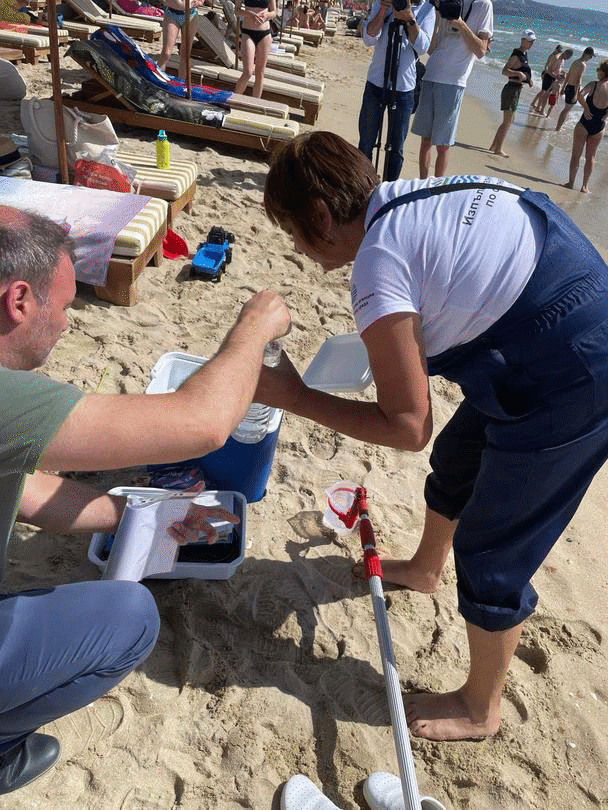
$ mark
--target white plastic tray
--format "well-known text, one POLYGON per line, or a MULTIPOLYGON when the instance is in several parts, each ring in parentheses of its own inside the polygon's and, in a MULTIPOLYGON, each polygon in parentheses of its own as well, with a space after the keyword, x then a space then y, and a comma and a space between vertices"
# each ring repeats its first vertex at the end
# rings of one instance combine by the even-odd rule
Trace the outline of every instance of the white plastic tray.
MULTIPOLYGON (((197 502, 204 504, 207 499, 212 504, 218 499, 223 507, 235 513, 240 519, 240 524, 236 528, 240 538, 240 546, 238 556, 229 562, 176 562, 174 570, 168 573, 154 575, 154 579, 174 579, 191 578, 205 580, 228 580, 243 562, 245 557, 246 535, 246 501, 241 493, 232 491, 209 491, 197 496, 197 502)), ((100 556, 108 535, 104 533, 95 533, 91 540, 88 551, 88 560, 104 572, 107 560, 103 560, 100 556)), ((110 494, 123 495, 146 495, 167 493, 167 490, 141 487, 117 487, 110 490, 110 494)))

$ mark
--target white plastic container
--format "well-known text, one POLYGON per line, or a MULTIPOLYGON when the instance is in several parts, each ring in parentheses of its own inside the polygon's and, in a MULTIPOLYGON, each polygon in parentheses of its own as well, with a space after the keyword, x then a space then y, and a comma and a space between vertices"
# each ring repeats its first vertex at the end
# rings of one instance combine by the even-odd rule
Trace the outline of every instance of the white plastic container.
POLYGON ((365 345, 357 333, 349 333, 328 338, 321 347, 302 376, 303 381, 308 387, 332 393, 349 392, 361 392, 373 382, 373 378, 365 345))
MULTIPOLYGON (((176 579, 191 578, 205 580, 227 580, 232 576, 244 560, 246 543, 246 500, 241 493, 233 491, 206 491, 197 496, 196 502, 205 505, 219 505, 237 515, 241 521, 234 529, 234 538, 238 540, 238 547, 231 550, 230 556, 234 558, 227 561, 216 560, 211 562, 193 561, 184 562, 177 559, 173 570, 167 573, 157 574, 149 578, 160 579, 176 579)), ((87 558, 103 572, 105 571, 109 556, 105 560, 103 550, 110 536, 106 533, 94 533, 90 543, 87 558)), ((117 487, 110 490, 110 494, 143 496, 168 494, 167 490, 141 487, 117 487)), ((202 547, 202 543, 180 547, 180 553, 192 554, 195 547, 202 547)), ((214 553, 220 551, 220 543, 209 547, 214 553)))

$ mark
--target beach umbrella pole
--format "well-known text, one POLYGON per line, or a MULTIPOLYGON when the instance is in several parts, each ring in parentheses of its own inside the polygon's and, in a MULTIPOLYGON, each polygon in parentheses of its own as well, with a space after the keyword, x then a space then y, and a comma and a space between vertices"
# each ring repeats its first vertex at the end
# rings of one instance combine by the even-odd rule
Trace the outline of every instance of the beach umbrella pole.
POLYGON ((59 59, 59 50, 57 26, 57 19, 56 0, 48 0, 47 9, 49 32, 52 87, 52 94, 54 105, 54 113, 59 167, 62 181, 65 185, 69 183, 68 165, 61 91, 61 77, 59 59))
POLYGON ((192 86, 191 63, 191 46, 190 33, 191 29, 190 8, 190 0, 185 0, 185 23, 183 35, 182 47, 184 47, 186 51, 185 57, 186 73, 186 82, 187 98, 192 99, 192 86))

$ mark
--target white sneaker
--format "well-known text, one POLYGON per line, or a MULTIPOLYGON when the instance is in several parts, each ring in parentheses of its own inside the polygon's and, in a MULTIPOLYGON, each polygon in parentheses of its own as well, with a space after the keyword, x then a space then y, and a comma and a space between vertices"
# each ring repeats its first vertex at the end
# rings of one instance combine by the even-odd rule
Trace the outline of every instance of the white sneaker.
POLYGON ((316 786, 312 781, 302 774, 297 774, 289 779, 285 786, 281 798, 281 810, 340 810, 337 806, 330 801, 316 786))
MULTIPOLYGON (((404 804, 401 780, 392 774, 381 772, 375 772, 370 775, 364 784, 363 789, 364 796, 371 810, 404 810, 404 804)), ((428 797, 421 797, 421 804, 422 810, 445 810, 444 806, 435 799, 428 797)))

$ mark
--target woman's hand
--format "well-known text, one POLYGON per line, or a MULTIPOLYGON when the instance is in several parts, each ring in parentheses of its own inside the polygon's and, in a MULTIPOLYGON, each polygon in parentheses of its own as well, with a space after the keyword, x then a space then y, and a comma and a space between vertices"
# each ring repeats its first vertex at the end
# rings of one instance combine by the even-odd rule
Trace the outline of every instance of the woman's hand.
POLYGON ((282 351, 279 364, 275 367, 262 366, 257 388, 253 400, 292 412, 298 400, 307 389, 301 378, 286 353, 282 351))

